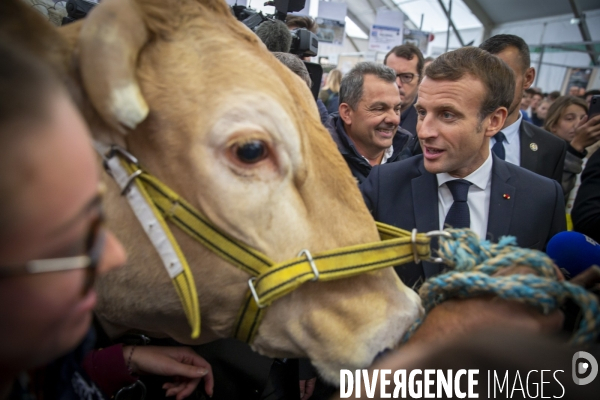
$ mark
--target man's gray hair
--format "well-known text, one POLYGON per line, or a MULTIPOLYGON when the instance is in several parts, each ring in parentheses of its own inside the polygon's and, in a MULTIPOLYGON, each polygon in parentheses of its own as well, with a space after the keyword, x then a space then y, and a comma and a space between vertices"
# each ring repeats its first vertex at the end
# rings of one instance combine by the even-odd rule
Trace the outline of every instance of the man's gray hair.
POLYGON ((313 85, 308 71, 303 61, 297 56, 289 53, 277 52, 271 53, 281 62, 289 68, 293 72, 297 75, 307 84, 309 88, 313 85))
POLYGON ((346 103, 354 110, 362 98, 363 90, 364 76, 368 74, 373 75, 386 82, 395 83, 396 81, 396 75, 394 70, 382 64, 371 62, 360 62, 353 67, 351 71, 344 76, 341 82, 339 97, 339 104, 346 103))

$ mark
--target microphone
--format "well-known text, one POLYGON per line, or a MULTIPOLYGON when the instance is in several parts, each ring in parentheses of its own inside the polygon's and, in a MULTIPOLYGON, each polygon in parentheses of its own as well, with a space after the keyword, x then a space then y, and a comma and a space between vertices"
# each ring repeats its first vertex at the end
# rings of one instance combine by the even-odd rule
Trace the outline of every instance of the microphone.
POLYGON ((286 24, 278 20, 266 20, 258 26, 255 30, 256 35, 262 40, 270 52, 278 52, 289 53, 292 42, 292 36, 286 24))
POLYGON ((600 266, 600 245, 591 238, 578 232, 568 231, 563 231, 552 237, 547 246, 546 251, 547 255, 555 262, 558 267, 566 271, 570 277, 574 277, 585 270, 594 265, 600 266))

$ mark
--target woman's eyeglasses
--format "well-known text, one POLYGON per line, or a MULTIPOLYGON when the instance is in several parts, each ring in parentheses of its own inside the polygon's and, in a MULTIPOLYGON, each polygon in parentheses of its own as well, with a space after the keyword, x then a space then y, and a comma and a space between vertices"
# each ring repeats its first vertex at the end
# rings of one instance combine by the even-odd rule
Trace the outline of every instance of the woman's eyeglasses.
POLYGON ((100 216, 92 222, 86 241, 85 254, 79 256, 43 259, 32 260, 22 265, 18 265, 0 266, 0 279, 17 276, 52 272, 67 271, 79 269, 85 269, 85 279, 82 291, 83 295, 87 294, 94 284, 98 264, 104 249, 106 237, 106 232, 103 225, 103 218, 100 216))

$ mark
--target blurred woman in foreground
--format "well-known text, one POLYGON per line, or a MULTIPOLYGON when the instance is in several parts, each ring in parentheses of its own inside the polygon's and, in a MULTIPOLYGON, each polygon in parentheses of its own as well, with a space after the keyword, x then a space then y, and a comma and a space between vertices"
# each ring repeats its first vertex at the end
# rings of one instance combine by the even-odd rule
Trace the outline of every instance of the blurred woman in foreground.
POLYGON ((0 319, 0 399, 107 399, 122 387, 134 383, 140 374, 155 374, 178 377, 174 382, 165 384, 166 394, 181 399, 190 395, 204 378, 206 393, 212 395, 212 373, 209 364, 190 349, 183 347, 139 347, 115 345, 102 350, 93 350, 94 333, 89 329, 97 296, 92 285, 96 277, 124 264, 125 254, 119 242, 102 224, 100 173, 91 144, 89 131, 65 90, 49 70, 32 56, 0 39, 0 147, 3 151, 0 163, 0 319))

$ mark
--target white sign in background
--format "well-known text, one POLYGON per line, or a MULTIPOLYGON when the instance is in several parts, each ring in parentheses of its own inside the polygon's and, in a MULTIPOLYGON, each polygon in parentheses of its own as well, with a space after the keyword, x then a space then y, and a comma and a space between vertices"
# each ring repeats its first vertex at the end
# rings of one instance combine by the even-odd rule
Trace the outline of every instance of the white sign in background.
POLYGON ((345 35, 345 20, 347 13, 347 4, 339 2, 330 2, 320 1, 319 4, 318 15, 316 19, 318 27, 317 37, 319 42, 326 43, 342 47, 345 35))
POLYGON ((369 39, 369 50, 372 50, 386 52, 390 50, 394 47, 402 44, 403 25, 404 17, 403 13, 397 10, 379 9, 375 18, 375 22, 371 28, 369 39))

